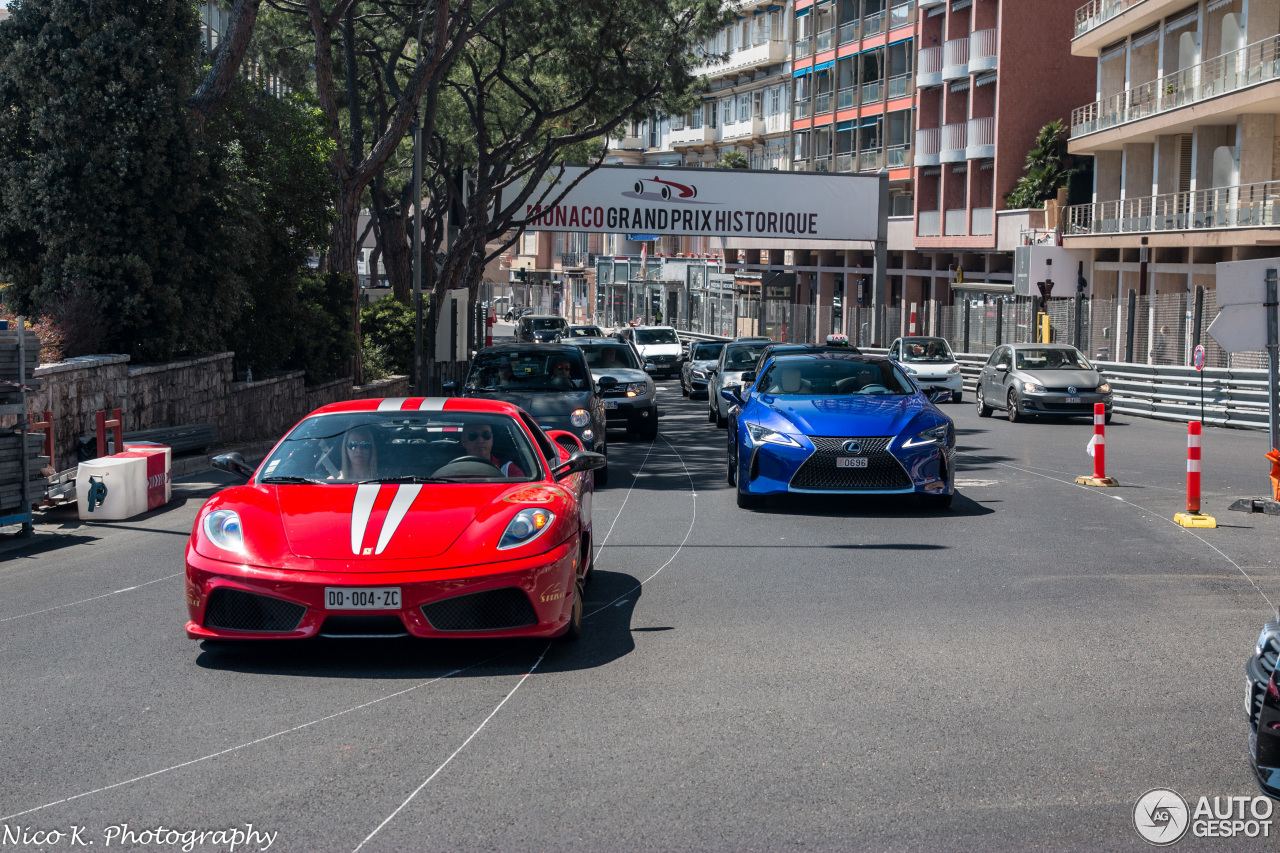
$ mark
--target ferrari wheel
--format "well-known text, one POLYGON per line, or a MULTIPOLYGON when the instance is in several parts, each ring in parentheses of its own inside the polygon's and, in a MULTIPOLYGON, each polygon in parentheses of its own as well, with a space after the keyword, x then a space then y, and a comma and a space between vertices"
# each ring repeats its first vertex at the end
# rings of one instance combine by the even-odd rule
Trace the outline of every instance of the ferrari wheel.
POLYGON ((1016 423, 1024 418, 1018 410, 1018 402, 1016 392, 1010 391, 1008 398, 1007 416, 1010 423, 1016 423))
POLYGON ((993 411, 991 407, 986 405, 982 388, 980 382, 976 390, 975 395, 977 412, 979 416, 984 418, 991 417, 993 411))
POLYGON ((582 626, 584 615, 584 583, 582 579, 575 582, 574 599, 571 611, 571 616, 565 632, 560 638, 566 641, 575 641, 580 638, 582 631, 582 626))

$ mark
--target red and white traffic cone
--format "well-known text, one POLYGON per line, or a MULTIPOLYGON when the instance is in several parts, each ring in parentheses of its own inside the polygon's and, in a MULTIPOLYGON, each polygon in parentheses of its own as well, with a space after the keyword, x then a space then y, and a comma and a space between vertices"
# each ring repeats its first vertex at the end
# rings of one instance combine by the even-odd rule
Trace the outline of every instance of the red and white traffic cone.
POLYGON ((1174 521, 1185 527, 1216 528, 1216 519, 1201 512, 1201 450, 1202 424, 1198 421, 1191 421, 1188 426, 1187 449, 1187 512, 1176 513, 1174 521))
POLYGON ((1105 472, 1105 403, 1096 403, 1094 407, 1094 434, 1086 449, 1093 458, 1093 476, 1080 476, 1075 479, 1076 484, 1102 487, 1119 485, 1116 480, 1107 476, 1105 472))

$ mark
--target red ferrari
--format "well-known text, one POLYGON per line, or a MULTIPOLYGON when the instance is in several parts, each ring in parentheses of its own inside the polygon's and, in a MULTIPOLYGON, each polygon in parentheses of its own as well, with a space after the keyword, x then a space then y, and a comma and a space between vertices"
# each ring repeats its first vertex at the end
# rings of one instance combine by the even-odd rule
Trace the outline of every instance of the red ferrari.
POLYGON ((591 508, 595 469, 604 466, 604 456, 584 451, 571 433, 545 433, 524 411, 507 403, 467 398, 401 398, 347 402, 321 407, 296 425, 255 471, 236 453, 216 458, 215 466, 249 478, 247 484, 219 491, 199 511, 186 550, 187 636, 196 639, 234 640, 307 638, 312 636, 525 637, 577 636, 582 626, 583 588, 592 565, 591 508))

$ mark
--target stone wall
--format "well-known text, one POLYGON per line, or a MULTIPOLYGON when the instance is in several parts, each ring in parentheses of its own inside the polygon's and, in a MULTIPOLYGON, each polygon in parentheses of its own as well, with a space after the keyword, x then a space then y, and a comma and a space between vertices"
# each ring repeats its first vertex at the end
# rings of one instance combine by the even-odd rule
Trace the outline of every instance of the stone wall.
POLYGON ((127 412, 126 431, 141 430, 186 424, 223 423, 227 413, 227 391, 232 379, 234 353, 226 352, 204 357, 159 364, 130 366, 128 370, 128 402, 122 408, 127 412))

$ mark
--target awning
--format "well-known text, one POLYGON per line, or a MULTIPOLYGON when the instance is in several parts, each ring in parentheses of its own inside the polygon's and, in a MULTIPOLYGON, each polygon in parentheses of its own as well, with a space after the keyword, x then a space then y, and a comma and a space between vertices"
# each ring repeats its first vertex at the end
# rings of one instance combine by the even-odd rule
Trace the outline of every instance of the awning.
POLYGON ((865 127, 877 124, 881 121, 881 116, 878 115, 874 116, 862 117, 859 124, 859 127, 865 127))
POLYGON ((836 131, 839 132, 849 131, 853 129, 853 121, 844 121, 837 124, 836 131))
POLYGON ((798 18, 807 15, 812 11, 812 7, 806 7, 802 9, 796 10, 795 15, 798 18))
POLYGON ((835 65, 834 60, 830 60, 823 63, 816 64, 812 69, 814 71, 820 71, 830 69, 835 65))
POLYGON ((810 73, 813 69, 810 67, 804 67, 806 68, 797 69, 793 71, 793 77, 803 76, 810 73))
POLYGON ((996 82, 998 74, 993 71, 981 76, 975 78, 973 84, 974 88, 987 85, 996 82))
POLYGON ((982 282, 971 282, 967 281, 963 283, 950 283, 951 292, 989 293, 1002 294, 1010 294, 1014 293, 1014 285, 982 282))
POLYGON ((950 92, 955 93, 967 91, 970 87, 969 79, 965 78, 956 81, 950 84, 950 92))

